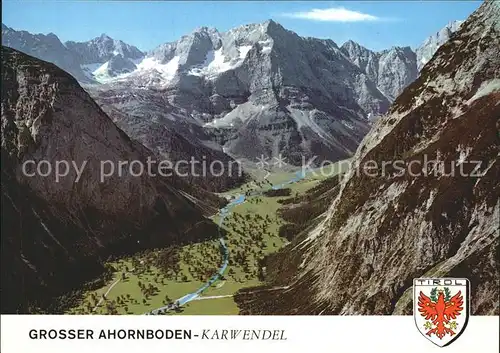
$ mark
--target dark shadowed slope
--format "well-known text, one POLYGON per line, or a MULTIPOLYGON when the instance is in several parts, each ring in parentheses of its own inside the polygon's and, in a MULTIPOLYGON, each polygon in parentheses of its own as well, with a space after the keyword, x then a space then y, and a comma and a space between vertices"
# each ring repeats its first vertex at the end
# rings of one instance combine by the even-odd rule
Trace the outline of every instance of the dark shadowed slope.
POLYGON ((37 307, 48 308, 54 297, 78 286, 102 272, 101 260, 112 254, 130 253, 145 248, 162 246, 176 242, 191 240, 217 233, 215 225, 204 218, 199 210, 167 181, 145 175, 134 176, 125 170, 120 176, 118 172, 101 182, 99 170, 101 161, 145 161, 148 150, 128 138, 108 117, 79 85, 75 79, 54 65, 31 57, 6 47, 2 47, 2 143, 1 147, 2 235, 2 313, 28 312, 37 307), (87 162, 80 180, 76 182, 75 169, 56 183, 53 177, 25 176, 20 168, 26 160, 69 161, 79 166, 87 162))

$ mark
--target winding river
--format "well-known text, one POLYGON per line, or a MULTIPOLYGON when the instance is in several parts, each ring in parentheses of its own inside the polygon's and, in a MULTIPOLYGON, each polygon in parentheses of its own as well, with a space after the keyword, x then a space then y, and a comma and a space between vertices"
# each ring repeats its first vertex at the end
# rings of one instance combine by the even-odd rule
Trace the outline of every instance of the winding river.
MULTIPOLYGON (((218 271, 203 285, 194 292, 185 295, 172 303, 147 312, 146 315, 154 315, 175 309, 176 307, 180 307, 193 300, 194 300, 208 288, 222 277, 228 265, 229 256, 229 252, 224 239, 219 230, 219 241, 221 245, 222 259, 222 263, 218 271)), ((224 207, 219 210, 220 219, 218 224, 221 228, 224 221, 234 207, 243 203, 246 201, 246 196, 242 194, 239 194, 224 207)), ((293 178, 285 182, 271 186, 271 189, 277 190, 283 188, 288 185, 299 181, 305 178, 305 174, 302 170, 295 173, 293 178)), ((251 196, 261 195, 262 192, 253 193, 252 191, 251 196)))

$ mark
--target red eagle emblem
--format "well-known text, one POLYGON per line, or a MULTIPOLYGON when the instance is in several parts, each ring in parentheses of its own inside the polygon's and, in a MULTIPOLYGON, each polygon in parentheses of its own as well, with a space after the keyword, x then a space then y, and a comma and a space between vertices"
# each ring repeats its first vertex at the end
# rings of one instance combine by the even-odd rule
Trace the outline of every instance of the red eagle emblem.
POLYGON ((456 334, 452 329, 456 329, 457 325, 456 321, 452 321, 463 311, 463 297, 460 291, 452 297, 448 288, 443 291, 441 289, 438 293, 435 287, 431 292, 431 297, 426 296, 421 290, 420 292, 418 302, 419 311, 421 316, 430 321, 427 321, 424 326, 426 329, 426 335, 431 336, 434 334, 440 339, 441 339, 448 334, 452 336, 456 334))

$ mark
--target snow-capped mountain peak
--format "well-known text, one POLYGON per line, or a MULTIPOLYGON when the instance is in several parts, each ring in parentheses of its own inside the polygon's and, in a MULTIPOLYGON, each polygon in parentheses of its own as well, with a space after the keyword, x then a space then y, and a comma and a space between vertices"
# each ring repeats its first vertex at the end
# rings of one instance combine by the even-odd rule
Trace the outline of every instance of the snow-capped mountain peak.
POLYGON ((124 59, 132 59, 132 60, 141 58, 145 55, 139 49, 134 46, 127 44, 120 40, 116 40, 103 33, 98 37, 86 42, 77 42, 69 41, 65 43, 65 46, 72 51, 78 54, 83 64, 99 63, 103 63, 109 60, 114 56, 120 53, 124 59))
POLYGON ((144 57, 144 53, 134 46, 127 44, 120 40, 116 40, 104 33, 97 37, 85 42, 77 42, 69 41, 64 44, 69 50, 77 56, 83 70, 89 79, 95 80, 102 83, 107 82, 122 75, 137 70, 136 64, 144 57))
POLYGON ((234 28, 226 32, 220 33, 217 29, 209 27, 199 27, 189 34, 182 36, 178 41, 162 44, 148 53, 142 62, 138 64, 138 70, 129 77, 135 79, 142 84, 158 84, 162 86, 169 85, 178 72, 186 76, 211 79, 227 71, 235 69, 243 64, 249 52, 253 48, 263 55, 269 54, 272 48, 273 40, 268 33, 271 27, 276 27, 275 31, 285 30, 273 21, 269 21, 262 23, 245 25, 234 28), (150 77, 146 77, 148 75, 156 77, 150 77))

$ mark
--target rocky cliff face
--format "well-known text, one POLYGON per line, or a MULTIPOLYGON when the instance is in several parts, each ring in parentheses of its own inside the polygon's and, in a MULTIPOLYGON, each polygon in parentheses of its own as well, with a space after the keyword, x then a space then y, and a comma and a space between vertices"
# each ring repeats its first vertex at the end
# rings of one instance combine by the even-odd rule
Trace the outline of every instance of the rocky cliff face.
MULTIPOLYGON (((416 77, 415 54, 408 48, 395 48, 376 54, 350 41, 340 48, 332 41, 301 37, 273 21, 261 23, 242 26, 223 33, 212 28, 202 27, 174 42, 164 44, 145 54, 134 47, 104 35, 87 42, 66 42, 64 48, 77 62, 66 70, 83 82, 102 83, 85 87, 104 109, 122 112, 116 115, 118 124, 126 129, 127 133, 161 153, 170 142, 163 139, 154 116, 164 117, 166 129, 193 143, 191 147, 208 155, 228 154, 234 158, 255 162, 257 158, 282 156, 293 166, 317 156, 316 164, 326 159, 333 161, 351 156, 369 128, 370 120, 386 112, 391 101, 416 77), (156 135, 149 140, 157 141, 155 145, 144 140, 144 128, 156 135), (162 106, 149 103, 163 101, 162 106)), ((53 57, 31 50, 32 55, 54 62, 53 57)), ((19 48, 19 43, 10 40, 7 44, 19 48)))
POLYGON ((2 24, 2 45, 18 50, 27 54, 55 64, 62 69, 70 73, 79 81, 85 83, 90 83, 93 81, 84 71, 81 67, 78 58, 73 51, 68 50, 55 34, 51 33, 46 35, 42 34, 32 34, 26 31, 17 31, 2 24))
MULTIPOLYGON (((102 103, 102 92, 107 98, 115 96, 113 106, 120 110, 130 111, 130 106, 143 117, 152 113, 145 100, 136 98, 146 94, 160 97, 169 103, 162 107, 161 115, 183 117, 182 124, 191 130, 200 131, 212 141, 212 145, 234 157, 255 161, 262 156, 272 157, 281 154, 292 164, 301 164, 303 155, 306 159, 318 154, 318 162, 324 159, 341 159, 351 155, 368 129, 367 113, 384 111, 388 105, 388 100, 362 71, 346 58, 334 42, 300 37, 271 20, 261 24, 242 26, 224 33, 219 33, 215 29, 201 28, 176 42, 163 45, 153 51, 138 65, 138 69, 130 74, 108 83, 92 94, 102 103), (138 88, 147 93, 131 95, 126 93, 138 88)), ((192 140, 200 140, 196 135, 192 140)))
POLYGON ((108 61, 119 54, 122 58, 135 60, 144 57, 144 53, 134 46, 127 44, 120 40, 116 40, 104 34, 101 35, 101 36, 86 42, 78 42, 68 41, 64 44, 69 50, 79 55, 79 58, 82 64, 103 63, 108 61))
POLYGON ((85 42, 77 42, 69 41, 64 44, 79 60, 81 66, 89 78, 102 82, 109 80, 115 77, 129 73, 137 69, 136 65, 145 55, 137 48, 127 44, 120 40, 116 40, 102 33, 101 36, 85 42))
POLYGON ((2 46, 2 138, 1 142, 2 176, 2 312, 28 312, 32 306, 47 307, 53 297, 79 285, 102 271, 101 259, 110 255, 136 251, 142 248, 161 246, 177 241, 196 238, 216 231, 189 200, 172 186, 173 182, 125 167, 117 167, 120 161, 145 163, 149 151, 126 136, 108 117, 72 77, 55 66, 2 46), (57 160, 71 163, 67 174, 56 181, 54 169, 47 176, 47 162, 38 174, 32 164, 23 172, 24 163, 31 160, 37 162, 48 161, 53 169, 57 160), (110 169, 113 164, 116 171, 103 179, 101 171, 103 160, 110 169), (199 221, 202 227, 209 227, 202 232, 198 230, 184 234, 184 230, 199 221), (79 175, 74 166, 82 171, 79 175))
MULTIPOLYGON (((243 167, 224 152, 220 145, 213 141, 203 128, 187 117, 173 108, 168 98, 164 93, 153 90, 130 89, 107 91, 96 91, 94 87, 91 91, 97 102, 109 115, 114 122, 129 135, 133 137, 149 149, 154 152, 157 160, 168 160, 174 163, 181 161, 196 161, 191 171, 191 166, 181 167, 178 174, 186 176, 180 178, 191 185, 196 186, 208 191, 217 192, 226 190, 236 187, 246 180, 247 174, 243 172, 243 167)), ((191 195, 193 190, 187 190, 191 195)), ((200 194, 200 190, 194 193, 200 194)))
MULTIPOLYGON (((66 42, 64 48, 79 64, 72 74, 81 76, 83 71, 87 81, 102 84, 85 86, 93 97, 106 110, 116 112, 115 121, 133 138, 137 139, 158 153, 163 155, 172 142, 162 136, 165 129, 169 136, 176 136, 198 156, 207 155, 210 160, 222 159, 225 164, 234 158, 254 164, 258 158, 282 156, 289 164, 298 165, 315 157, 316 166, 324 160, 336 161, 352 155, 374 120, 387 111, 390 104, 417 76, 417 57, 409 47, 396 47, 380 52, 373 52, 350 40, 340 48, 332 41, 301 37, 273 21, 242 26, 222 33, 212 28, 202 27, 172 43, 166 43, 148 53, 142 53, 136 48, 104 35, 87 42, 66 42)), ((424 46, 426 55, 445 40, 444 35, 424 46)), ((169 154, 184 157, 182 150, 169 154)), ((232 185, 235 179, 228 179, 222 184, 232 185)))
POLYGON ((342 45, 341 50, 355 65, 359 67, 386 97, 391 103, 402 92, 404 88, 414 81, 418 74, 415 53, 408 47, 396 47, 380 52, 374 52, 352 41, 348 41, 342 45))
POLYGON ((127 44, 120 40, 115 40, 104 34, 89 41, 83 42, 76 42, 70 41, 62 43, 56 35, 52 33, 47 35, 39 34, 32 34, 26 31, 17 31, 2 24, 2 45, 15 49, 45 61, 53 63, 76 78, 80 82, 86 84, 94 84, 107 81, 113 78, 133 71, 137 69, 136 63, 140 62, 144 55, 138 48, 127 44))
POLYGON ((417 62, 419 72, 423 67, 433 56, 439 47, 449 40, 453 33, 457 31, 460 27, 463 21, 452 21, 438 32, 431 36, 426 39, 416 50, 417 62))
POLYGON ((500 186, 497 179, 500 174, 499 156, 500 78, 500 5, 494 1, 486 1, 460 28, 449 42, 445 43, 423 69, 419 78, 398 97, 387 114, 378 121, 357 150, 351 169, 341 183, 339 194, 318 226, 300 238, 281 257, 293 264, 297 270, 292 279, 279 278, 273 282, 287 289, 260 294, 250 291, 243 291, 237 300, 246 313, 351 314, 410 314, 412 309, 411 280, 420 277, 467 277, 472 283, 472 314, 498 314, 499 276, 498 265, 500 186), (371 172, 362 172, 370 164, 371 172), (441 164, 430 164, 425 161, 437 161, 441 164), (390 162, 383 171, 383 162, 390 162), (378 166, 374 174, 373 162, 378 166))

